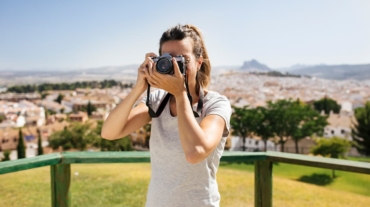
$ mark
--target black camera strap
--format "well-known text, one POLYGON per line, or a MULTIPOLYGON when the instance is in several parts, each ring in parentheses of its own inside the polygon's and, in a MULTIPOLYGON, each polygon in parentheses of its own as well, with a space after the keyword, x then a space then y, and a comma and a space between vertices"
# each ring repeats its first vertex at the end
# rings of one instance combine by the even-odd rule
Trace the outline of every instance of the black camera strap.
MULTIPOLYGON (((150 85, 148 82, 147 96, 146 103, 150 117, 155 118, 159 117, 164 109, 172 94, 171 94, 167 92, 166 96, 165 97, 159 106, 156 112, 151 108, 150 97, 150 85)), ((203 105, 204 91, 202 87, 200 87, 199 92, 199 98, 197 106, 197 111, 193 111, 194 116, 196 117, 200 117, 201 111, 202 113, 203 105)), ((187 78, 185 78, 185 83, 187 91, 188 98, 190 103, 192 109, 192 97, 190 94, 188 87, 187 78)))
MULTIPOLYGON (((194 111, 193 109, 193 113, 195 117, 200 117, 201 112, 203 108, 203 104, 204 92, 202 87, 200 85, 199 90, 199 97, 197 107, 197 111, 194 111)), ((186 74, 185 77, 185 84, 187 91, 187 93, 191 108, 192 108, 192 97, 189 90, 188 83, 188 78, 186 74)))
POLYGON ((155 118, 159 117, 164 109, 167 103, 172 95, 173 94, 167 93, 165 97, 159 106, 156 113, 151 107, 151 104, 149 100, 150 100, 150 84, 148 83, 147 95, 146 104, 148 108, 150 117, 155 118))

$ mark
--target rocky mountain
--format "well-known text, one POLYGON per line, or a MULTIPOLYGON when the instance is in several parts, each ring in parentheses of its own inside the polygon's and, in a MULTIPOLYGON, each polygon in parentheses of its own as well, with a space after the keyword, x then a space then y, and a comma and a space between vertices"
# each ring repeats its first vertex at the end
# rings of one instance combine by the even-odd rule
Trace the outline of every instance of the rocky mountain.
POLYGON ((241 67, 240 66, 240 70, 251 72, 265 72, 272 71, 267 65, 259 63, 257 60, 253 59, 250 61, 245 61, 241 67))

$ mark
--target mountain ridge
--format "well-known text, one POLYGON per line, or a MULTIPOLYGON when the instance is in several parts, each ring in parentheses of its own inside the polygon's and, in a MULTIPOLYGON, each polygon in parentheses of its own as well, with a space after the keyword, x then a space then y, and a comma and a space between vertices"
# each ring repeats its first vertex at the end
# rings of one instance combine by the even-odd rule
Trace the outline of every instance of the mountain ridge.
POLYGON ((370 79, 370 64, 358 64, 354 65, 350 64, 332 65, 328 65, 320 64, 322 65, 317 65, 305 67, 293 70, 290 70, 289 73, 303 75, 307 75, 326 79, 341 80, 352 79, 359 80, 363 80, 370 79))
MULTIPOLYGON (((51 82, 59 80, 75 81, 78 80, 95 80, 111 79, 136 81, 136 75, 139 64, 129 64, 131 65, 115 66, 105 66, 92 68, 78 69, 55 69, 47 71, 42 69, 38 70, 0 70, 0 82, 4 85, 13 84, 18 82, 31 83, 37 82, 37 79, 46 79, 51 82)), ((315 65, 309 65, 297 64, 293 65, 287 70, 269 67, 265 64, 253 59, 248 61, 244 61, 242 65, 225 66, 212 66, 212 75, 218 75, 228 71, 251 72, 258 72, 267 73, 275 71, 282 72, 286 72, 290 74, 315 77, 319 78, 335 80, 370 80, 370 64, 352 64, 330 65, 323 64, 315 65)))

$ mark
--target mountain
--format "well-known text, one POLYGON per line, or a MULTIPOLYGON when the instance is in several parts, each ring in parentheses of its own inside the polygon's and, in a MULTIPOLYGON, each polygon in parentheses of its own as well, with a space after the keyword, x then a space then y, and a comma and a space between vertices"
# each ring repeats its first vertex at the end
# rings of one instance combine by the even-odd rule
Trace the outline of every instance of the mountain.
POLYGON ((294 74, 302 75, 306 75, 327 79, 343 80, 347 79, 364 80, 370 79, 370 64, 348 65, 349 64, 337 65, 327 65, 321 64, 323 65, 310 66, 297 69, 289 70, 289 73, 294 74))
POLYGON ((253 59, 250 61, 245 61, 241 67, 240 66, 240 70, 251 72, 265 72, 272 71, 268 66, 260 63, 257 60, 253 59))
MULTIPOLYGON (((114 66, 110 66, 94 68, 67 70, 69 69, 37 70, 36 69, 30 70, 0 70, 0 86, 8 86, 20 84, 36 84, 48 82, 54 83, 59 82, 64 82, 85 81, 111 79, 120 80, 128 82, 135 82, 137 73, 138 64, 136 65, 114 66)), ((270 69, 267 65, 260 63, 256 60, 252 59, 252 60, 244 62, 242 66, 218 66, 212 67, 212 75, 218 75, 229 71, 252 72, 264 72, 279 71, 287 72, 294 75, 306 75, 325 79, 342 80, 350 79, 359 80, 369 80, 370 85, 370 64, 363 64, 351 65, 347 64, 339 65, 327 65, 323 64, 319 65, 305 65, 297 64, 290 67, 286 67, 284 71, 281 69, 270 69)))
POLYGON ((300 69, 310 67, 314 65, 312 65, 296 64, 288 67, 276 68, 272 69, 278 71, 283 72, 289 72, 291 71, 300 69))

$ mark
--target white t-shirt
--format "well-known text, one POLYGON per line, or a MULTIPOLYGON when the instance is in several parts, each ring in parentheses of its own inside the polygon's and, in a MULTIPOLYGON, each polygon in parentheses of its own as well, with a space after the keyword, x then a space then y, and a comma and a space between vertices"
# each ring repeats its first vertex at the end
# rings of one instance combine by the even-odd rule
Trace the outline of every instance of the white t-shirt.
MULTIPOLYGON (((199 124, 205 116, 212 114, 218 115, 224 119, 226 124, 226 129, 224 130, 222 139, 213 152, 205 159, 199 163, 193 164, 187 162, 181 144, 178 129, 178 124, 177 117, 173 117, 170 113, 169 101, 160 116, 157 118, 152 118, 151 134, 150 141, 150 156, 152 173, 147 196, 146 207, 186 207, 219 206, 220 200, 220 196, 216 179, 216 174, 219 164, 220 159, 223 153, 226 139, 229 133, 230 125, 231 107, 227 98, 216 92, 209 91, 204 98, 203 110, 199 118, 195 118, 199 124)), ((151 92, 150 100, 153 110, 157 112, 157 108, 165 96, 167 92, 162 89, 151 92)), ((192 110, 196 110, 197 104, 195 104, 192 110)), ((145 104, 146 97, 142 100, 145 104)))

